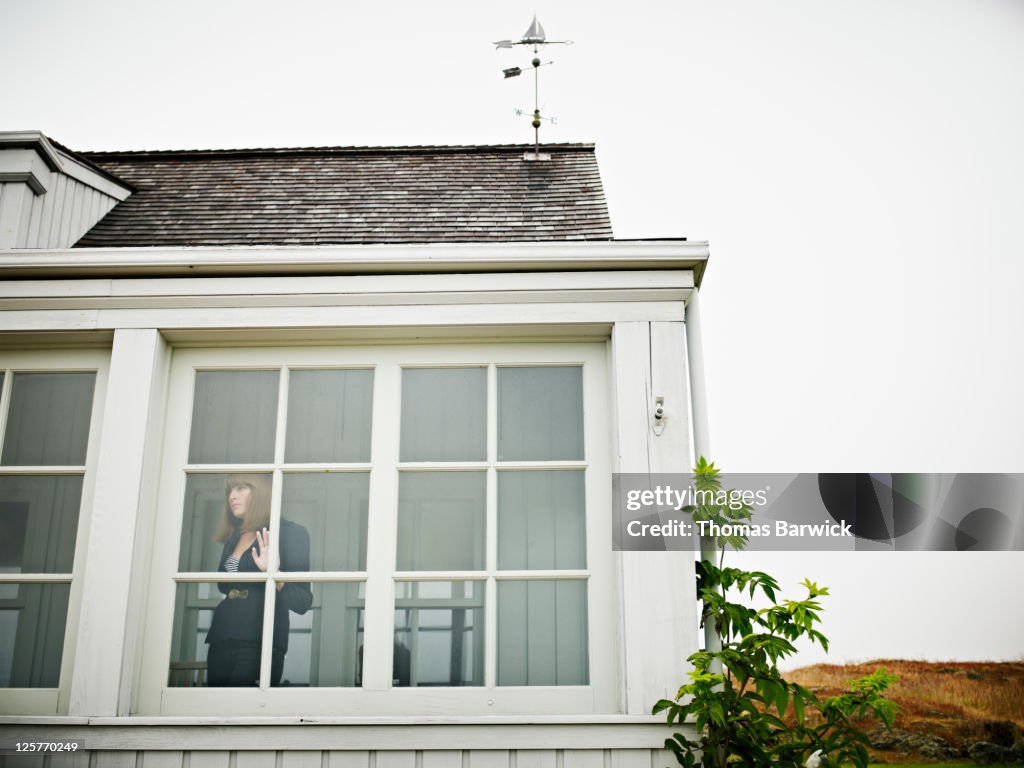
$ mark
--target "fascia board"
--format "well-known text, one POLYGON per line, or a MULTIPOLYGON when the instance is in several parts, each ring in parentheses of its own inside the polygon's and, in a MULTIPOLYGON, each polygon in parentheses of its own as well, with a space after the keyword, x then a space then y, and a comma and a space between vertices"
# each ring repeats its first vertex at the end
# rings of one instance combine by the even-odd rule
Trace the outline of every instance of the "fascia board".
POLYGON ((120 202, 128 198, 132 192, 128 187, 116 183, 110 179, 96 172, 76 159, 63 154, 63 172, 68 176, 120 202))
POLYGON ((616 241, 549 243, 295 246, 291 247, 235 247, 79 249, 46 250, 14 249, 0 252, 0 278, 118 276, 341 274, 403 274, 636 270, 693 270, 698 286, 710 253, 707 242, 660 239, 656 241, 616 241))

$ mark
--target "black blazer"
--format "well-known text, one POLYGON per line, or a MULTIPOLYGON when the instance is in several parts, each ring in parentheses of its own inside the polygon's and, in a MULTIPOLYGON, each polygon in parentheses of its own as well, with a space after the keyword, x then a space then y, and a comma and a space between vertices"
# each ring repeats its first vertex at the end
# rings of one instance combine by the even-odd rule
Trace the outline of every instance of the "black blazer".
MULTIPOLYGON (((217 605, 205 643, 212 643, 226 640, 261 641, 264 606, 265 584, 252 582, 221 582, 217 586, 226 597, 217 605), (232 590, 247 591, 247 597, 231 599, 227 597, 232 590)), ((273 647, 283 652, 287 651, 289 631, 289 611, 303 615, 312 605, 312 591, 309 583, 287 582, 276 595, 273 637, 273 647)), ((310 539, 306 528, 298 524, 282 519, 280 526, 280 566, 282 571, 310 571, 310 539)), ((224 544, 218 569, 226 573, 225 562, 237 545, 241 532, 232 535, 224 544)), ((250 547, 244 551, 239 560, 238 572, 258 572, 250 547)))

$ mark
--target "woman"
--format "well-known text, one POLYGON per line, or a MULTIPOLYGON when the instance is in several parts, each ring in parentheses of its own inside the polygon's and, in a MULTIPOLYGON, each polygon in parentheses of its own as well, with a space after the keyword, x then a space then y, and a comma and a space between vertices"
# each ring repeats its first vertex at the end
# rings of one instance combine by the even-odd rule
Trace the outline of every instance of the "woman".
MULTIPOLYGON (((259 683, 265 591, 265 583, 249 582, 222 583, 217 585, 226 598, 216 607, 206 641, 209 645, 207 660, 208 686, 255 686, 259 683)), ((215 540, 224 544, 218 570, 229 573, 266 572, 269 560, 270 476, 262 474, 237 474, 226 477, 224 513, 215 540)), ((289 610, 302 615, 311 607, 312 593, 309 583, 278 582, 275 602, 271 675, 271 686, 280 684, 289 633, 289 610)), ((309 571, 310 545, 308 532, 300 525, 282 519, 280 526, 280 571, 309 571)))

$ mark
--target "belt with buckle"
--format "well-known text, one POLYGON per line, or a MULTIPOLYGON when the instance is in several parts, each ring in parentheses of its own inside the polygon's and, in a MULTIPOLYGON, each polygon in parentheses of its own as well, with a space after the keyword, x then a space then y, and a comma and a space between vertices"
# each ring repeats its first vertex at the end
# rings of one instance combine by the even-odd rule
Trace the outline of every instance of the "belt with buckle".
POLYGON ((231 589, 227 595, 228 599, 234 600, 235 599, 246 599, 248 596, 248 590, 231 589))

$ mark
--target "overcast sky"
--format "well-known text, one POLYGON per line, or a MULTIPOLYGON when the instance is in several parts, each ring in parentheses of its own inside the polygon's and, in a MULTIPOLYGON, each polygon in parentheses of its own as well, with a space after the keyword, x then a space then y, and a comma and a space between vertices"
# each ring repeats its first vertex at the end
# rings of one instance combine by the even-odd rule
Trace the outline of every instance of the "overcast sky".
MULTIPOLYGON (((712 258, 704 283, 703 308, 714 459, 729 471, 867 471, 1024 472, 1024 309, 1018 296, 1024 281, 1024 7, 1022 0, 643 0, 626 3, 549 0, 528 4, 457 1, 382 3, 305 0, 283 3, 219 0, 148 2, 0 0, 0 129, 39 129, 73 149, 220 148, 266 146, 519 143, 532 140, 532 129, 515 108, 532 109, 532 84, 525 78, 502 81, 501 68, 530 63, 526 50, 496 51, 489 41, 522 36, 535 10, 551 39, 572 39, 575 45, 547 49, 540 89, 543 112, 558 119, 542 128, 542 141, 595 141, 616 237, 682 236, 710 241, 712 258)), ((889 657, 1024 658, 1024 554, 759 556, 758 563, 794 585, 803 575, 832 586, 825 626, 836 661, 889 657)))

